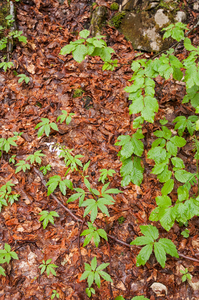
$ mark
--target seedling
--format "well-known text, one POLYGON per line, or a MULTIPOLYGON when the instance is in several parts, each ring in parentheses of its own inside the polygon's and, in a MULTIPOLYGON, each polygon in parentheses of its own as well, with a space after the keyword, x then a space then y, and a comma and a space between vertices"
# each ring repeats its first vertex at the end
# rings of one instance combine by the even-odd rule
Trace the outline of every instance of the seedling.
POLYGON ((42 154, 40 149, 39 151, 37 151, 33 154, 28 156, 26 159, 26 160, 30 160, 30 163, 33 164, 35 162, 39 164, 41 164, 41 158, 39 157, 43 157, 47 155, 42 154))
POLYGON ((111 282, 113 282, 110 276, 110 275, 103 271, 102 270, 106 268, 109 264, 110 263, 104 263, 100 265, 97 268, 97 259, 95 256, 91 262, 91 265, 85 263, 85 271, 82 275, 79 281, 84 280, 87 278, 88 288, 89 286, 89 289, 95 280, 96 285, 100 288, 101 282, 100 276, 105 280, 111 282))
POLYGON ((46 175, 47 173, 47 171, 51 171, 51 165, 49 164, 46 166, 44 166, 40 167, 40 171, 44 172, 43 173, 43 175, 46 175))
POLYGON ((95 294, 95 289, 91 287, 90 288, 86 288, 85 291, 89 298, 90 298, 92 294, 95 294))
POLYGON ((155 226, 149 225, 144 225, 139 227, 141 231, 144 236, 138 237, 132 242, 131 241, 131 245, 141 245, 139 246, 145 245, 140 252, 137 257, 137 259, 136 266, 145 265, 147 261, 152 253, 154 246, 154 250, 155 256, 157 260, 163 268, 165 267, 166 255, 166 253, 170 254, 170 255, 178 258, 179 256, 177 252, 176 247, 171 240, 164 238, 158 240, 160 241, 156 242, 155 243, 156 238, 157 240, 159 236, 158 230, 155 226))
POLYGON ((54 217, 59 217, 59 214, 57 212, 53 211, 49 212, 50 211, 43 211, 38 214, 41 215, 41 219, 40 217, 39 221, 43 221, 43 228, 45 229, 47 226, 49 222, 53 224, 54 226, 54 217))
POLYGON ((98 181, 101 181, 104 185, 105 181, 106 180, 108 179, 108 175, 112 177, 114 176, 112 175, 116 173, 114 170, 110 169, 109 170, 105 169, 101 169, 100 172, 101 173, 99 178, 98 181))
POLYGON ((191 280, 192 276, 191 278, 191 274, 188 273, 188 269, 186 267, 185 270, 181 270, 179 271, 183 274, 182 278, 182 282, 185 282, 187 280, 191 280))
POLYGON ((181 236, 182 234, 184 238, 188 238, 189 236, 189 230, 186 228, 185 230, 181 232, 181 236))
POLYGON ((17 259, 18 261, 18 255, 13 251, 11 251, 11 249, 10 245, 9 245, 6 243, 5 242, 4 249, 1 249, 0 252, 0 261, 1 261, 5 262, 9 264, 10 261, 13 257, 13 259, 17 259))
POLYGON ((1 150, 2 151, 5 151, 7 153, 9 152, 11 145, 17 147, 17 144, 13 141, 17 140, 17 137, 15 136, 13 137, 11 137, 7 139, 3 138, 0 138, 0 158, 2 154, 1 150))
POLYGON ((42 122, 38 123, 35 127, 35 129, 39 128, 40 126, 40 129, 38 131, 38 137, 41 137, 45 131, 46 136, 49 136, 51 128, 56 131, 59 131, 57 126, 56 123, 50 123, 50 120, 47 118, 41 118, 42 122))
POLYGON ((43 265, 42 263, 39 267, 40 269, 41 267, 41 274, 43 274, 46 270, 47 276, 49 276, 51 272, 52 274, 52 275, 56 276, 56 272, 55 272, 54 268, 58 268, 58 266, 54 264, 50 264, 50 263, 52 260, 53 259, 48 259, 45 263, 45 260, 42 260, 43 265))
POLYGON ((66 187, 67 187, 72 190, 73 189, 73 185, 71 181, 67 179, 63 180, 60 179, 62 178, 58 175, 53 175, 55 176, 50 177, 49 181, 47 182, 46 186, 49 186, 48 189, 47 195, 49 196, 50 194, 54 192, 54 191, 57 187, 59 185, 60 190, 64 196, 65 194, 66 196, 66 187))
POLYGON ((53 292, 51 296, 51 299, 54 299, 56 296, 59 300, 59 293, 55 290, 53 290, 53 292))
POLYGON ((17 167, 15 173, 17 173, 21 171, 22 169, 24 173, 27 169, 31 170, 30 169, 31 166, 23 160, 20 160, 19 163, 16 164, 17 167))
POLYGON ((107 235, 105 231, 106 230, 101 229, 97 229, 92 223, 88 222, 88 225, 89 229, 85 230, 81 233, 81 236, 85 236, 86 234, 86 237, 84 241, 83 247, 84 247, 93 239, 94 242, 96 247, 98 247, 100 240, 100 236, 106 240, 106 241, 108 240, 107 235))
POLYGON ((18 83, 20 83, 24 81, 25 81, 26 84, 28 84, 30 80, 31 79, 24 74, 20 74, 16 76, 19 77, 20 77, 18 81, 18 83))
POLYGON ((60 119, 60 123, 63 123, 65 121, 68 126, 70 122, 71 122, 73 114, 74 115, 76 114, 72 113, 67 114, 69 113, 68 112, 64 110, 62 110, 62 115, 58 116, 57 121, 57 123, 60 119))

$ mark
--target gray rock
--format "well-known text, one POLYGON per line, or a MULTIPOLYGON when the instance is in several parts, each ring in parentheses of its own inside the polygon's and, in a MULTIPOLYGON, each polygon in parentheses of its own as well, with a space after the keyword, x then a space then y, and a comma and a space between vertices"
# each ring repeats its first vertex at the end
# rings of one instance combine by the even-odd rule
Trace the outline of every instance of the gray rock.
POLYGON ((176 11, 178 7, 178 2, 175 0, 164 0, 164 2, 160 2, 159 0, 123 0, 123 7, 126 13, 122 21, 119 29, 124 35, 132 44, 134 49, 150 52, 153 51, 159 51, 167 49, 173 42, 167 39, 163 41, 163 35, 162 28, 166 27, 174 21, 172 20, 176 20, 176 22, 186 22, 186 13, 182 11, 176 11))

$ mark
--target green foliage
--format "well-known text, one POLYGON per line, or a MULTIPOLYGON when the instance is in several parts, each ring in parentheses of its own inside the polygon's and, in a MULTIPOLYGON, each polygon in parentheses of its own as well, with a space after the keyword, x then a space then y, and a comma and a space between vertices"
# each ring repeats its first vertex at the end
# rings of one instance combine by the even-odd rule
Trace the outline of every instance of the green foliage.
POLYGON ((59 131, 57 126, 56 123, 50 123, 50 120, 47 118, 41 118, 42 122, 38 123, 35 127, 35 129, 39 128, 40 126, 40 129, 38 131, 38 137, 41 137, 45 131, 46 136, 49 136, 51 128, 56 131, 59 131))
POLYGON ((99 178, 98 181, 101 181, 104 185, 105 181, 106 180, 108 179, 108 176, 111 176, 112 178, 113 174, 117 173, 113 170, 112 169, 106 170, 108 169, 101 169, 100 172, 101 173, 99 178))
POLYGON ((118 154, 123 164, 120 170, 121 175, 123 178, 121 184, 122 186, 126 186, 131 182, 132 182, 137 185, 140 185, 143 179, 143 173, 144 169, 142 167, 141 162, 141 158, 139 158, 139 156, 141 157, 143 153, 144 149, 144 146, 141 140, 144 136, 142 133, 141 129, 138 129, 135 134, 133 134, 131 138, 129 135, 123 135, 118 137, 118 141, 114 144, 122 147, 121 152, 120 150, 118 154), (133 158, 132 159, 132 154, 134 154, 133 158))
POLYGON ((104 271, 103 270, 110 264, 108 263, 103 263, 97 267, 97 259, 95 256, 91 262, 91 265, 85 263, 85 271, 82 275, 79 281, 87 279, 88 287, 90 288, 92 285, 94 281, 99 288, 100 288, 101 282, 100 276, 105 280, 111 282, 113 282, 109 274, 108 274, 104 271))
POLYGON ((88 214, 90 213, 90 218, 92 223, 94 222, 97 217, 98 211, 99 208, 105 215, 109 216, 109 213, 107 208, 106 205, 112 205, 115 201, 112 196, 109 195, 112 194, 117 194, 122 192, 117 189, 107 189, 109 185, 109 183, 105 184, 102 188, 101 192, 101 196, 99 192, 100 191, 91 188, 90 185, 90 184, 86 178, 85 177, 84 182, 85 184, 88 189, 93 195, 99 196, 101 197, 96 200, 97 199, 88 199, 84 201, 81 205, 82 207, 86 207, 85 211, 84 212, 84 217, 88 214))
POLYGON ((83 61, 87 55, 94 56, 99 56, 104 62, 103 70, 104 69, 112 69, 116 66, 117 62, 116 60, 112 61, 111 58, 111 53, 112 53, 116 52, 111 48, 109 46, 108 48, 106 42, 101 38, 105 37, 100 35, 95 37, 89 38, 87 37, 90 35, 90 31, 89 31, 85 29, 85 30, 80 31, 79 36, 81 38, 63 47, 60 52, 61 55, 66 55, 72 52, 73 58, 79 63, 83 61))
POLYGON ((154 253, 157 260, 163 268, 165 267, 166 255, 166 254, 170 254, 170 255, 178 258, 179 257, 177 252, 176 247, 171 240, 163 238, 156 242, 155 241, 159 236, 158 230, 155 226, 149 225, 145 225, 147 226, 140 226, 141 231, 144 236, 137 237, 134 241, 131 242, 131 245, 142 245, 140 246, 146 245, 141 250, 137 257, 137 259, 136 266, 145 265, 147 261, 152 253, 152 252, 154 248, 154 253))
POLYGON ((20 196, 21 195, 12 193, 12 187, 16 185, 14 184, 10 181, 8 181, 5 185, 1 186, 0 191, 0 212, 1 210, 3 205, 5 206, 9 205, 6 203, 10 203, 11 205, 15 202, 13 201, 18 201, 18 199, 20 196))
POLYGON ((55 290, 53 290, 53 292, 51 296, 51 299, 54 299, 56 296, 59 300, 59 293, 55 290))
POLYGON ((106 240, 106 241, 108 240, 107 235, 105 231, 106 230, 101 229, 97 229, 92 223, 88 222, 88 225, 89 229, 85 230, 81 233, 81 236, 86 236, 85 240, 84 241, 83 247, 84 247, 93 239, 94 242, 96 247, 98 247, 100 240, 100 236, 106 240))
POLYGON ((191 136, 194 132, 196 128, 195 129, 195 124, 198 119, 198 117, 194 115, 193 116, 189 116, 187 120, 185 116, 179 116, 173 120, 173 123, 176 123, 174 129, 174 130, 178 130, 178 135, 181 137, 186 129, 186 127, 191 136))
POLYGON ((31 79, 24 74, 20 74, 16 76, 19 77, 20 77, 18 81, 18 83, 20 83, 24 81, 25 81, 26 84, 28 84, 30 80, 31 79))
POLYGON ((179 23, 169 25, 168 27, 162 29, 162 31, 167 31, 164 34, 163 39, 170 37, 171 37, 179 42, 180 41, 183 39, 184 39, 184 30, 187 29, 188 29, 186 25, 180 22, 177 22, 179 23))
POLYGON ((182 282, 185 282, 187 280, 191 280, 192 277, 191 276, 188 272, 188 270, 186 267, 185 270, 181 270, 179 271, 183 274, 182 278, 182 282))
POLYGON ((52 193, 54 192, 54 191, 57 187, 59 185, 60 190, 64 196, 65 194, 66 196, 66 187, 67 187, 72 190, 73 189, 73 185, 71 181, 67 179, 61 180, 61 177, 59 175, 55 175, 51 177, 50 178, 48 182, 47 182, 46 186, 50 186, 48 188, 47 196, 48 196, 52 193))
POLYGON ((57 123, 60 119, 60 123, 63 123, 65 121, 68 126, 70 122, 71 122, 73 114, 74 115, 76 114, 72 113, 67 114, 69 113, 68 112, 64 110, 62 110, 62 115, 58 116, 57 121, 57 123))
POLYGON ((182 234, 184 238, 188 238, 189 236, 189 230, 186 228, 185 230, 181 232, 181 236, 182 234))
MULTIPOLYGON (((4 68, 2 69, 6 72, 8 68, 14 67, 14 64, 11 62, 4 62, 4 61, 0 63, 0 68, 4 68)), ((1 40, 0 42, 0 49, 1 47, 1 40)))
POLYGON ((15 161, 16 155, 12 155, 9 160, 9 163, 13 163, 14 165, 15 161))
POLYGON ((45 229, 47 226, 49 222, 53 224, 54 226, 54 217, 59 217, 59 214, 57 212, 53 211, 49 212, 50 211, 43 211, 38 214, 41 215, 41 219, 40 217, 39 221, 43 221, 43 228, 45 229))
POLYGON ((95 292, 94 288, 93 288, 89 287, 91 288, 86 288, 85 290, 88 297, 90 298, 92 294, 95 294, 95 292))
POLYGON ((76 170, 76 171, 78 170, 78 166, 83 167, 82 162, 78 159, 84 157, 81 155, 72 156, 71 153, 74 150, 72 149, 67 149, 66 147, 62 146, 61 148, 62 152, 61 150, 59 157, 63 157, 66 167, 69 167, 65 175, 66 176, 70 170, 72 171, 76 170))
POLYGON ((17 140, 17 137, 15 136, 13 137, 11 137, 7 139, 3 138, 0 138, 0 158, 2 154, 2 151, 5 151, 7 153, 9 152, 11 145, 17 147, 17 144, 13 141, 17 140))
POLYGON ((48 165, 40 167, 40 171, 44 172, 43 173, 43 175, 46 175, 47 173, 47 171, 51 171, 51 166, 49 163, 48 165))
POLYGON ((54 264, 50 264, 50 263, 52 260, 53 259, 48 259, 45 263, 45 260, 42 260, 43 265, 42 263, 39 267, 40 269, 41 267, 41 274, 43 274, 46 270, 47 276, 49 276, 51 272, 52 274, 52 275, 56 276, 56 270, 55 272, 54 268, 58 268, 58 266, 54 264))
POLYGON ((5 242, 4 249, 1 249, 0 252, 0 263, 2 263, 2 261, 7 263, 8 265, 10 261, 13 257, 13 259, 17 259, 18 261, 18 257, 17 254, 13 251, 11 251, 11 249, 10 245, 9 245, 6 243, 5 242))
POLYGON ((39 164, 41 164, 41 158, 39 157, 44 157, 45 155, 41 153, 41 150, 37 151, 33 154, 31 155, 29 155, 26 159, 26 160, 30 160, 30 163, 33 164, 35 162, 39 164))
POLYGON ((22 169, 24 173, 27 169, 31 170, 30 169, 31 166, 23 160, 20 160, 19 163, 16 164, 17 167, 15 173, 17 173, 21 171, 22 169))

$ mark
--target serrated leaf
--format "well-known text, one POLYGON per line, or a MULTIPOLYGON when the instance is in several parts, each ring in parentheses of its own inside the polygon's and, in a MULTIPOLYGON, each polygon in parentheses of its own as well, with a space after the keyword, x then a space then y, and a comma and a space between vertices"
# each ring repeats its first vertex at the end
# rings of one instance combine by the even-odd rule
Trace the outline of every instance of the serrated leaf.
POLYGON ((140 246, 149 244, 154 242, 154 239, 152 237, 146 236, 142 236, 138 237, 133 241, 129 244, 132 245, 140 245, 140 246))
POLYGON ((154 245, 154 250, 155 256, 157 260, 160 264, 162 267, 163 268, 165 267, 166 257, 166 253, 163 246, 158 242, 155 242, 154 245))
POLYGON ((174 244, 171 240, 165 238, 161 238, 158 243, 161 244, 164 248, 165 252, 174 257, 178 258, 179 256, 177 252, 176 246, 174 244))
POLYGON ((153 245, 151 244, 147 244, 149 245, 144 246, 139 253, 136 259, 137 260, 136 265, 138 267, 142 265, 145 265, 148 259, 149 259, 153 249, 153 245))
POLYGON ((142 233, 143 234, 148 237, 150 237, 154 240, 155 240, 159 237, 159 233, 157 228, 155 226, 149 225, 142 225, 141 224, 140 229, 142 233))

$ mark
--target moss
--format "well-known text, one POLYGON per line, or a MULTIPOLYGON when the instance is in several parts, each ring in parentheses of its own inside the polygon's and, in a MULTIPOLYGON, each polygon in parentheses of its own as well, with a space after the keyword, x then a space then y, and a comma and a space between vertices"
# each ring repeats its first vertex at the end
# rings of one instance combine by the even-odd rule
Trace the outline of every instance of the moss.
POLYGON ((82 96, 84 92, 81 88, 75 90, 74 89, 73 98, 77 98, 82 96))
POLYGON ((93 7, 98 4, 95 2, 92 4, 92 8, 93 7))
POLYGON ((119 12, 121 13, 116 13, 110 21, 110 25, 112 25, 116 28, 120 28, 119 27, 121 23, 123 18, 124 18, 125 14, 125 12, 119 12))
POLYGON ((123 224, 125 220, 126 219, 122 216, 120 217, 119 217, 117 221, 118 221, 119 224, 123 224))
POLYGON ((119 7, 118 3, 114 2, 110 5, 110 9, 113 11, 115 11, 119 9, 119 7))

